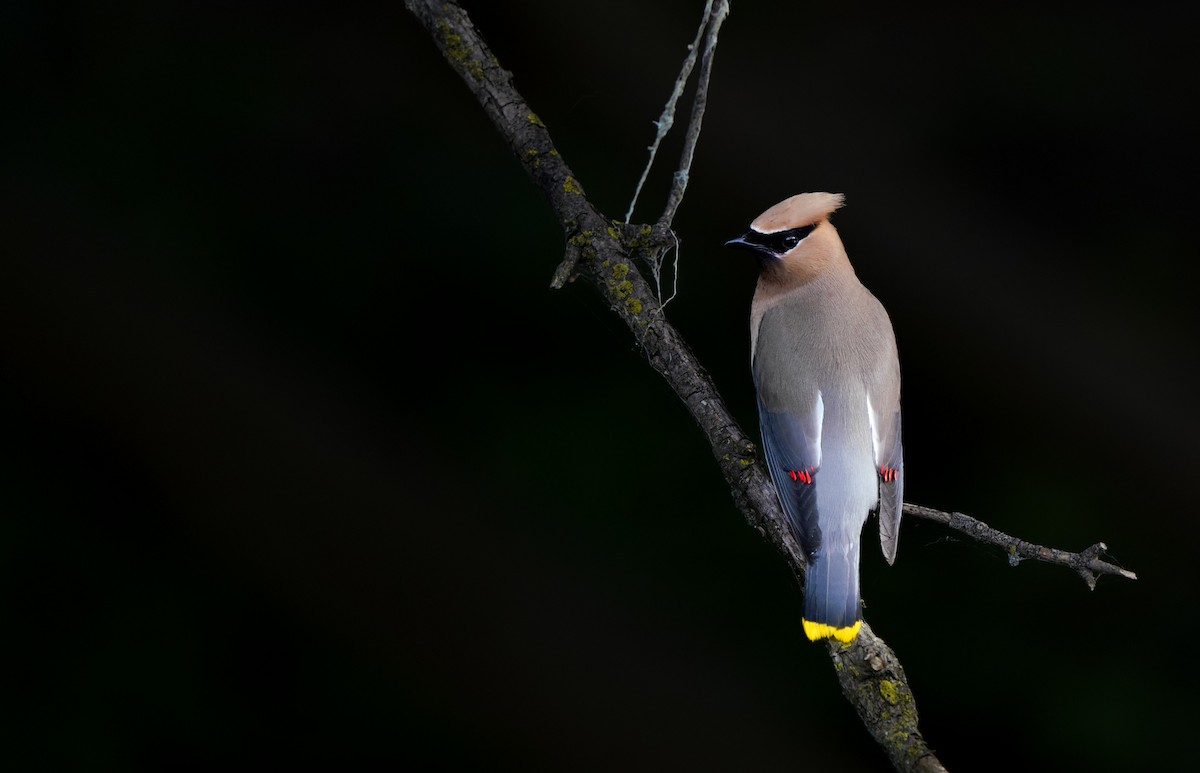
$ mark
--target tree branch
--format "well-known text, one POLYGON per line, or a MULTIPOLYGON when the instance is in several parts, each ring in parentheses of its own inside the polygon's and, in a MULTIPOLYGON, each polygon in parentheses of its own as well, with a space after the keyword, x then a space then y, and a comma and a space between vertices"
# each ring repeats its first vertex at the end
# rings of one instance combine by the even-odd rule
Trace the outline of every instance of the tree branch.
MULTIPOLYGON (((446 0, 405 0, 406 7, 420 20, 451 67, 461 76, 549 203, 564 230, 568 251, 551 284, 555 288, 582 276, 609 301, 612 311, 627 325, 650 365, 669 382, 705 435, 735 503, 749 523, 783 553, 797 581, 803 582, 805 561, 786 524, 776 493, 757 455, 755 445, 733 419, 708 376, 677 330, 665 320, 659 299, 633 261, 644 260, 652 265, 654 257, 674 240, 668 226, 686 186, 687 172, 699 130, 717 31, 728 10, 728 0, 719 0, 709 14, 703 69, 683 159, 662 218, 656 225, 634 225, 610 220, 589 203, 581 185, 555 149, 546 128, 511 84, 511 74, 503 69, 457 3, 446 0)), ((919 733, 915 701, 896 653, 864 623, 857 638, 848 646, 829 640, 828 649, 842 690, 875 740, 882 746, 897 770, 935 773, 945 769, 919 733)), ((1079 555, 1050 550, 1016 540, 958 513, 948 514, 906 503, 904 513, 942 522, 971 536, 1013 550, 1012 555, 1051 561, 1089 572, 1134 576, 1097 559, 1102 543, 1079 555)))
POLYGON ((949 513, 910 503, 904 503, 903 514, 933 521, 965 534, 978 541, 1005 549, 1011 566, 1016 566, 1024 559, 1032 559, 1074 568, 1082 577, 1090 589, 1094 590, 1098 575, 1105 574, 1120 576, 1132 580, 1138 579, 1135 573, 1100 559, 1099 555, 1108 549, 1103 542, 1097 543, 1081 552, 1076 553, 1045 547, 1021 540, 989 526, 983 522, 959 512, 949 513))

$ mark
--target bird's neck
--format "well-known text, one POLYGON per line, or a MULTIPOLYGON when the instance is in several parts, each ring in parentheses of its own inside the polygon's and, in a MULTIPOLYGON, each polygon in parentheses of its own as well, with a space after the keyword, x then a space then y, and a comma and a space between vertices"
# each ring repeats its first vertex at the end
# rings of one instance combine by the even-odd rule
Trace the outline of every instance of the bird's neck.
POLYGON ((790 256, 763 266, 760 274, 756 292, 756 299, 765 302, 777 297, 806 288, 814 283, 835 286, 844 282, 853 282, 857 279, 844 251, 835 249, 818 249, 799 256, 790 256))

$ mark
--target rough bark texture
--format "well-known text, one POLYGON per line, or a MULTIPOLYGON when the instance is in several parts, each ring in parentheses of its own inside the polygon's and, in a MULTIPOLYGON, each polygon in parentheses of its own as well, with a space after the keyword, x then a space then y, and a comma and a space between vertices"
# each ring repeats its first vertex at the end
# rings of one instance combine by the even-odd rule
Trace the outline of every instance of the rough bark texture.
POLYGON ((843 695, 854 705, 859 716, 873 737, 883 748, 897 770, 930 773, 946 770, 919 733, 915 702, 902 666, 895 654, 864 622, 859 634, 851 644, 846 646, 829 639, 828 647, 843 695))

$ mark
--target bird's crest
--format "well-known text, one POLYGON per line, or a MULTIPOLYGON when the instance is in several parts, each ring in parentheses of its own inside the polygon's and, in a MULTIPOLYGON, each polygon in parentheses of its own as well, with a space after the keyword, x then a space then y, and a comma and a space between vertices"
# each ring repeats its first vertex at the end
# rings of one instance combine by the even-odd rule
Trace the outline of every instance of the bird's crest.
POLYGON ((839 193, 811 192, 796 195, 782 201, 762 213, 751 224, 751 228, 761 233, 768 234, 813 224, 827 217, 844 204, 844 195, 839 193))

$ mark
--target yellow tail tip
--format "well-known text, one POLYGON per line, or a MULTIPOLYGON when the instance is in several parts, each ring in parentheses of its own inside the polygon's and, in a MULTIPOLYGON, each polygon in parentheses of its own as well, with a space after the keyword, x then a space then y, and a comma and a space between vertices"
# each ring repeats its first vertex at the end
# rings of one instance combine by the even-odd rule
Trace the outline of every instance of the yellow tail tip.
POLYGON ((839 628, 825 624, 814 622, 801 618, 805 633, 810 640, 815 641, 824 638, 832 637, 843 643, 847 644, 853 641, 861 628, 861 620, 856 621, 852 626, 839 628))

